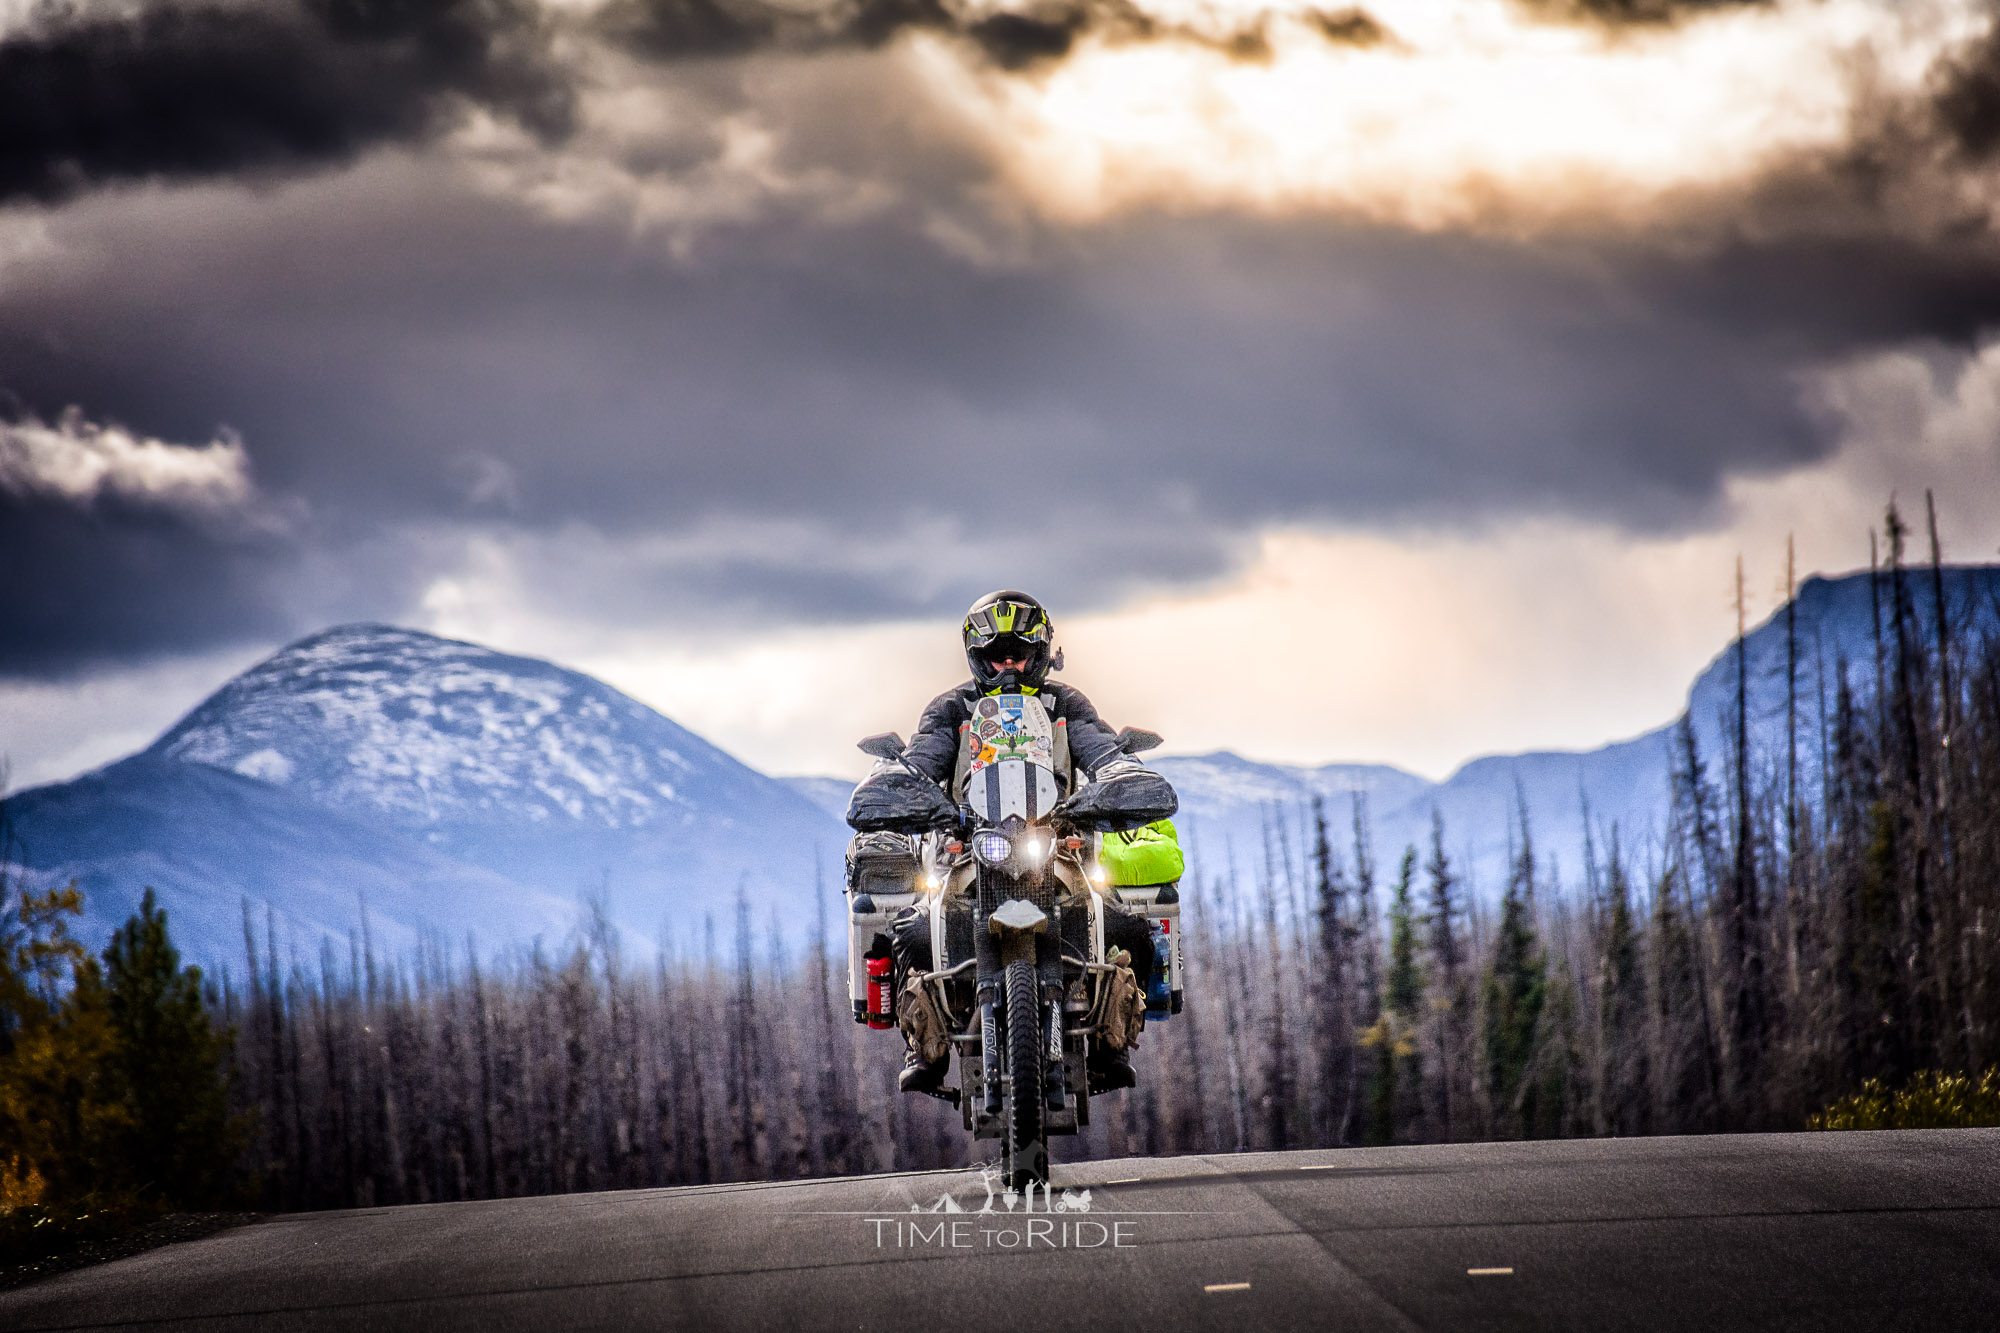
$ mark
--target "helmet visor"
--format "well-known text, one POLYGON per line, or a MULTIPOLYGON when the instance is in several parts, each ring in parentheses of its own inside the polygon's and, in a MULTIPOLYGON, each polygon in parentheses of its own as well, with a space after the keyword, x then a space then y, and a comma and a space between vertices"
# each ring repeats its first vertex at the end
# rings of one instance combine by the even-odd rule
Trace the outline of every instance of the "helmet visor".
POLYGON ((1020 636, 1011 634, 997 637, 975 649, 979 658, 989 664, 1007 660, 1026 662, 1032 661, 1040 649, 1038 644, 1020 636))
POLYGON ((1003 601, 972 612, 964 624, 966 646, 990 658, 992 645, 1002 638, 1017 639, 1028 645, 1048 643, 1052 635, 1047 616, 1039 606, 1003 601))

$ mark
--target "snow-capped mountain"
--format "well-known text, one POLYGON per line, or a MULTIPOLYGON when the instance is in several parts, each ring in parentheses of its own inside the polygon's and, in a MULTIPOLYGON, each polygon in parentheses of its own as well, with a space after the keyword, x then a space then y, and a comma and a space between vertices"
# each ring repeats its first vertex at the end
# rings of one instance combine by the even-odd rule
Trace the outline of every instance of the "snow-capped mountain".
POLYGON ((632 941, 699 938, 711 913, 725 928, 739 887, 753 902, 760 932, 770 911, 795 936, 812 925, 816 862, 837 868, 847 830, 816 805, 602 682, 552 664, 390 626, 343 625, 290 645, 226 684, 141 754, 67 784, 25 792, 6 803, 27 866, 41 879, 77 878, 86 888, 96 934, 124 917, 147 883, 157 888, 189 953, 210 960, 240 957, 243 901, 261 918, 266 904, 308 939, 357 927, 364 902, 372 932, 393 946, 428 931, 456 944, 469 933, 486 949, 561 936, 577 922, 581 898, 595 896, 632 941))
POLYGON ((415 834, 427 844, 506 873, 528 868, 567 887, 615 866, 653 881, 657 872, 634 857, 699 858, 733 840, 748 849, 809 826, 815 839, 830 837, 814 806, 653 710, 590 677, 544 662, 384 625, 337 627, 291 645, 224 686, 147 750, 148 756, 228 770, 294 792, 320 807, 415 834))
POLYGON ((694 811, 750 795, 760 777, 659 713, 589 677, 537 660, 504 655, 474 645, 380 625, 340 626, 291 645, 227 683, 146 751, 159 758, 220 768, 297 792, 323 807, 423 832, 434 841, 442 828, 525 822, 531 828, 633 829, 686 821, 694 811))
MULTIPOLYGON (((1491 900, 1504 884, 1523 809, 1545 874, 1553 870, 1573 884, 1584 862, 1585 808, 1600 857, 1613 834, 1641 866, 1660 835, 1667 808, 1678 718, 1638 737, 1588 751, 1537 752, 1477 758, 1436 784, 1392 768, 1336 765, 1314 768, 1258 763, 1227 754, 1152 759, 1182 797, 1181 823, 1201 865, 1220 873, 1230 862, 1249 883, 1262 873, 1267 830, 1276 851, 1300 855, 1307 808, 1315 794, 1323 796, 1338 855, 1352 864, 1352 792, 1363 792, 1378 877, 1389 876, 1406 845, 1427 856, 1434 812, 1445 820, 1446 851, 1479 897, 1491 900)), ((1796 694, 1800 786, 1809 801, 1817 789, 1821 697, 1831 709, 1843 661, 1857 697, 1873 695, 1877 617, 1892 654, 1896 589, 1890 577, 1864 574, 1808 578, 1795 593, 1790 640, 1797 657, 1796 694)), ((2000 566, 1956 566, 1943 569, 1938 587, 1927 568, 1905 572, 1902 588, 1913 634, 1930 643, 1939 591, 1953 633, 1972 636, 2000 633, 2000 566)), ((1785 757, 1788 633, 1782 606, 1744 638, 1752 762, 1767 772, 1785 757)), ((1738 685, 1734 645, 1720 651, 1691 685, 1687 710, 1711 782, 1722 778, 1738 685)))

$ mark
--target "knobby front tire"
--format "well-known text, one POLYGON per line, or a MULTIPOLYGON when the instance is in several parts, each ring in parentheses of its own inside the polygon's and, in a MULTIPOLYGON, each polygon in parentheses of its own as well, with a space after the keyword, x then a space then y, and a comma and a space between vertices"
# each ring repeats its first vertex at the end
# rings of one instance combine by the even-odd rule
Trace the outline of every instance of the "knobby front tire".
POLYGON ((1043 1026, 1040 1015, 1038 979, 1033 961, 1017 960, 1007 965, 1004 975, 1007 1029, 1006 1040, 1009 1087, 1004 1163, 1007 1187, 1019 1190, 1049 1181, 1048 1158, 1043 1127, 1043 1026))

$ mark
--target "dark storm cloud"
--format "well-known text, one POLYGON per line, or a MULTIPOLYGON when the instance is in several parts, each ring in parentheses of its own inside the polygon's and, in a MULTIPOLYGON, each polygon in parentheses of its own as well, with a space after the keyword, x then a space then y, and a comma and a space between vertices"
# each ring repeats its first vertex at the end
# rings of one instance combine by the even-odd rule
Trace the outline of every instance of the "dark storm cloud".
POLYGON ((1935 74, 1933 103, 1937 124, 1953 146, 1971 162, 1988 165, 2000 149, 2000 25, 1947 61, 1935 74))
MULTIPOLYGON (((185 180, 295 172, 344 163, 379 145, 423 143, 460 121, 469 106, 481 106, 554 142, 572 130, 577 76, 551 54, 565 21, 527 0, 157 0, 113 11, 47 4, 24 27, 0 40, 0 204, 10 199, 61 200, 100 184, 147 179, 185 180)), ((619 0, 587 20, 588 33, 639 56, 660 61, 879 46, 912 28, 955 34, 1002 70, 1021 71, 1064 56, 1086 30, 1133 40, 1167 37, 1210 44, 1245 59, 1268 54, 1258 23, 1218 39, 1182 26, 1156 23, 1127 0, 1065 0, 1024 11, 968 16, 938 0, 846 0, 810 9, 752 0, 619 0)), ((1349 10, 1321 23, 1330 41, 1366 42, 1381 32, 1365 12, 1349 10)))
MULTIPOLYGON (((848 47, 877 48, 908 29, 936 32, 963 38, 993 66, 1011 72, 1030 70, 1065 57, 1086 32, 1125 41, 1168 39, 1213 47, 1239 59, 1262 59, 1269 54, 1261 17, 1221 37, 1188 25, 1155 20, 1130 0, 1051 0, 1022 9, 975 14, 945 0, 843 0, 809 9, 750 0, 616 0, 596 21, 597 30, 617 45, 653 60, 670 60, 747 54, 758 50, 819 51, 848 47)), ((1350 9, 1316 20, 1329 41, 1362 44, 1378 39, 1383 30, 1363 11, 1350 9)))
POLYGON ((1089 17, 1081 11, 1073 10, 1048 20, 1007 13, 996 13, 969 26, 968 34, 996 65, 1009 70, 1025 69, 1041 61, 1055 59, 1068 54, 1078 32, 1086 26, 1089 17))
POLYGON ((152 3, 125 13, 97 14, 65 7, 44 8, 27 28, 0 40, 0 198, 60 199, 101 182, 134 179, 188 179, 299 169, 344 162, 381 143, 423 141, 475 102, 550 137, 568 128, 571 93, 548 61, 533 0, 260 0, 247 4, 152 3))
POLYGON ((1355 8, 1345 8, 1336 11, 1308 10, 1308 18, 1325 38, 1337 44, 1360 46, 1372 46, 1389 39, 1390 33, 1366 11, 1355 8))
POLYGON ((602 545, 544 538, 521 551, 534 568, 521 609, 556 621, 572 617, 583 607, 595 623, 689 627, 690 633, 863 623, 893 617, 956 617, 973 599, 1000 584, 1016 582, 1038 589, 1066 614, 1111 603, 1125 594, 1168 586, 1191 587, 1234 569, 1252 553, 1252 543, 1224 531, 1183 531, 1168 523, 1111 527, 1084 513, 1037 541, 998 512, 1021 502, 991 486, 995 515, 953 531, 931 528, 923 540, 893 541, 902 524, 893 521, 805 527, 818 544, 807 549, 790 540, 781 550, 755 549, 731 537, 726 524, 705 526, 717 549, 681 548, 669 555, 607 560, 602 545))
POLYGON ((0 492, 0 612, 0 678, 56 677, 93 663, 141 660, 162 654, 267 639, 296 628, 283 578, 297 553, 274 534, 224 536, 183 515, 112 500, 84 506, 43 498, 27 498, 0 492))
POLYGON ((756 0, 616 0, 597 17, 596 29, 615 43, 645 57, 662 60, 741 54, 769 47, 811 50, 849 46, 877 47, 910 28, 943 30, 956 26, 951 14, 936 0, 872 0, 808 9, 760 3, 756 0))
MULTIPOLYGON (((1836 441, 1799 405, 1802 370, 1909 338, 1966 342, 2000 323, 2000 258, 1984 228, 1914 225, 1899 214, 1917 171, 1991 151, 1992 54, 1973 46, 1940 73, 1931 98, 1884 115, 1881 139, 1796 165, 1644 236, 1466 237, 1310 217, 1151 214, 1067 231, 992 218, 992 168, 882 62, 792 61, 753 109, 778 146, 763 171, 896 201, 827 220, 804 195, 760 200, 744 221, 691 229, 678 248, 601 204, 550 217, 476 189, 441 160, 364 154, 352 169, 253 192, 200 186, 146 196, 91 192, 46 215, 49 249, 0 283, 0 399, 48 420, 69 405, 165 439, 204 439, 223 420, 240 430, 264 488, 311 504, 311 533, 295 538, 217 532, 144 507, 23 505, 0 514, 0 557, 34 573, 0 610, 33 644, 0 655, 0 673, 54 672, 355 618, 404 619, 475 538, 515 559, 531 603, 607 623, 788 624, 951 612, 996 583, 1027 582, 1073 612, 1229 575, 1271 524, 1328 522, 1393 531, 1558 514, 1660 533, 1713 521, 1730 477, 1783 471, 1824 457, 1836 441)), ((348 128, 235 141, 217 104, 198 100, 183 134, 44 133, 0 178, 42 195, 100 177, 223 173, 431 133, 470 98, 533 116, 547 88, 523 10, 317 2, 262 18, 363 70, 403 71, 381 99, 298 96, 348 128), (506 44, 459 44, 418 23, 494 14, 466 31, 517 31, 506 44)), ((791 14, 716 0, 660 0, 593 19, 687 99, 654 137, 589 143, 590 165, 696 194, 727 165, 723 126, 752 104, 731 52, 866 46, 917 26, 958 34, 1009 70, 1056 58, 1083 32, 1161 33, 1113 5, 1026 11, 1021 26, 980 32, 920 0, 791 14)), ((1323 16, 1328 41, 1393 41, 1360 10, 1323 16)), ((159 117, 171 103, 142 76, 132 96, 159 117)), ((82 21, 37 29, 47 51, 82 21)))
POLYGON ((1703 14, 1736 9, 1769 7, 1773 0, 1526 0, 1530 6, 1548 16, 1591 23, 1613 28, 1658 27, 1697 17, 1703 14))
POLYGON ((1993 164, 2000 155, 2000 3, 1988 2, 1985 30, 1937 57, 1915 90, 1890 93, 1863 84, 1842 143, 1778 167, 1761 183, 1749 210, 1785 229, 1924 237, 1926 244, 1952 254, 1978 253, 1977 263, 1989 263, 1997 237, 1988 198, 1993 164))
POLYGON ((1726 478, 1810 463, 1833 445, 1799 407, 1798 371, 1824 359, 1910 337, 1974 333, 2000 315, 2000 269, 1987 250, 1875 238, 1746 240, 1691 248, 1429 236, 1323 221, 1159 216, 1031 241, 1015 263, 971 262, 924 239, 915 216, 841 227, 781 216, 704 239, 698 262, 680 262, 612 222, 553 225, 524 209, 386 167, 293 186, 277 200, 216 191, 175 213, 109 199, 71 209, 57 233, 65 257, 20 272, 0 295, 0 365, 25 408, 48 417, 70 402, 165 438, 200 438, 222 418, 241 431, 263 486, 312 504, 314 555, 200 542, 110 515, 43 517, 37 671, 234 635, 305 606, 339 602, 338 615, 402 618, 471 532, 521 549, 531 600, 610 623, 792 623, 950 611, 996 582, 1026 579, 1074 613, 1149 587, 1189 585, 1237 569, 1254 532, 1277 522, 1466 526, 1537 513, 1582 516, 1635 530, 1672 531, 1711 517, 1726 478), (340 566, 368 570, 331 598, 319 581, 340 566), (141 235, 152 262, 128 263, 141 235))

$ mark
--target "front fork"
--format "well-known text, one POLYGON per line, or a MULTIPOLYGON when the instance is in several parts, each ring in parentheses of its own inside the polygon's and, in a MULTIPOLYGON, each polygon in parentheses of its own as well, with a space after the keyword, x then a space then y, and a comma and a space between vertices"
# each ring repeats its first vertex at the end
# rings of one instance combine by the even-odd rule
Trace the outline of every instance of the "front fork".
POLYGON ((998 1010, 999 976, 990 973, 979 985, 979 1004, 982 1050, 982 1111, 988 1117, 1000 1115, 1002 1102, 1003 1056, 999 1035, 998 1010))
POLYGON ((1062 932, 1061 907, 1052 911, 1047 933, 1037 936, 1037 977, 1047 1017, 1047 1029, 1045 1037, 1045 1100, 1049 1110, 1062 1111, 1067 1101, 1064 1025, 1065 1013, 1061 948, 1062 932))
POLYGON ((977 998, 981 1035, 982 1081, 982 1112, 989 1117, 998 1116, 1002 1109, 1005 1054, 1000 1034, 1000 1013, 1004 1004, 1002 991, 1006 958, 1002 940, 993 933, 986 913, 982 910, 975 919, 975 951, 978 977, 977 998))
POLYGON ((1044 1084, 1047 1107, 1060 1111, 1067 1103, 1061 935, 1061 907, 1054 910, 1045 929, 1028 936, 1014 935, 1002 940, 990 933, 983 918, 977 922, 976 947, 979 976, 977 1000, 981 1034, 982 1080, 982 1112, 996 1117, 1002 1109, 1002 1089, 1005 1052, 999 1034, 999 1015, 1003 1006, 1000 991, 1006 965, 1021 956, 1034 960, 1045 1012, 1048 1016, 1044 1042, 1044 1084))

